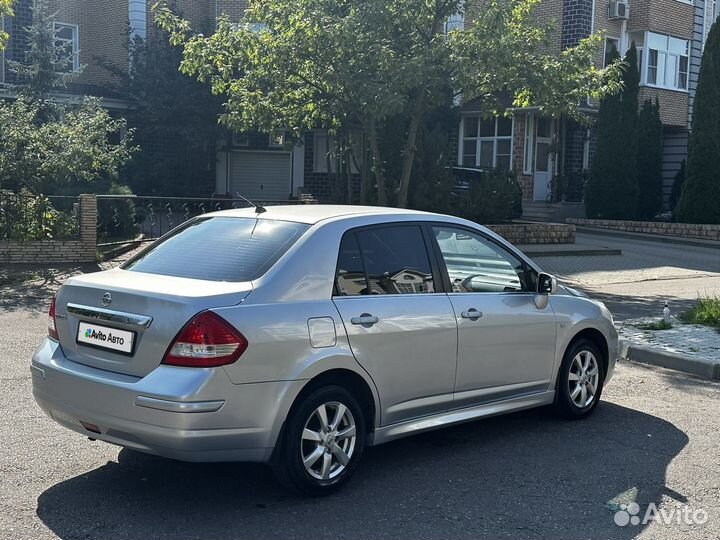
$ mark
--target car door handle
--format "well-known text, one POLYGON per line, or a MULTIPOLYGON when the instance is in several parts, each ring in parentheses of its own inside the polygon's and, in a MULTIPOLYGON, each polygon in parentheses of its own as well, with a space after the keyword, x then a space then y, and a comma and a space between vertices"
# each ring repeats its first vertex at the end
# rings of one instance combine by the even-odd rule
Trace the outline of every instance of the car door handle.
POLYGON ((372 315, 368 313, 362 313, 359 317, 355 317, 351 318, 351 323, 354 325, 372 326, 379 321, 378 317, 372 315))
POLYGON ((476 320, 482 317, 483 313, 474 308, 469 308, 471 309, 461 312, 461 317, 464 318, 472 320, 476 320))

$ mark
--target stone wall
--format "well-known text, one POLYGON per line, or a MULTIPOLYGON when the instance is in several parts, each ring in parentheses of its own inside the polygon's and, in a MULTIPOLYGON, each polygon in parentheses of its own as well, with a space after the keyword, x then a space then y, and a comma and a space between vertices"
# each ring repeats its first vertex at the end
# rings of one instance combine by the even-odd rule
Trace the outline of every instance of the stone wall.
POLYGON ((573 225, 609 229, 620 231, 638 233, 645 233, 688 238, 695 238, 720 241, 720 225, 702 224, 693 224, 658 222, 627 221, 617 220, 577 219, 568 218, 566 222, 573 225))
POLYGON ((0 263, 6 264, 21 263, 61 263, 94 262, 96 258, 97 228, 97 198, 93 195, 80 195, 79 213, 79 220, 80 230, 78 239, 64 240, 12 241, 0 241, 0 263))
POLYGON ((575 235, 576 229, 575 225, 568 224, 546 223, 513 223, 511 224, 487 225, 487 227, 510 242, 517 245, 530 244, 566 244, 575 243, 575 235))

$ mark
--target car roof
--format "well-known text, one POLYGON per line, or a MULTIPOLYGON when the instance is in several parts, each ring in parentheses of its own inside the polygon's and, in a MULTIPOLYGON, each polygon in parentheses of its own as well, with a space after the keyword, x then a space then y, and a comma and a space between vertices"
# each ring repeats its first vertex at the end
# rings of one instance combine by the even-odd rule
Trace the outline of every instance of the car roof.
POLYGON ((432 214, 422 211, 374 206, 334 205, 314 204, 265 206, 266 212, 257 215, 252 207, 247 208, 226 210, 215 212, 208 215, 240 217, 258 217, 262 219, 269 219, 314 224, 324 220, 365 215, 409 215, 427 216, 432 214))

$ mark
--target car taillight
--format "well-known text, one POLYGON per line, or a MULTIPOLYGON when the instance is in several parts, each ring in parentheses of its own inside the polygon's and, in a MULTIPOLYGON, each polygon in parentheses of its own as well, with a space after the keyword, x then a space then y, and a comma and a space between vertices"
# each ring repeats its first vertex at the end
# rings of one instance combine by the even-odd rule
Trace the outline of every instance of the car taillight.
POLYGON ((213 312, 205 311, 195 316, 185 325, 166 352, 163 363, 169 365, 189 367, 215 367, 233 363, 241 356, 248 346, 248 342, 241 333, 234 328, 225 320, 213 312))
POLYGON ((54 340, 59 341, 59 338, 56 327, 56 299, 53 295, 50 306, 48 314, 48 336, 54 340))

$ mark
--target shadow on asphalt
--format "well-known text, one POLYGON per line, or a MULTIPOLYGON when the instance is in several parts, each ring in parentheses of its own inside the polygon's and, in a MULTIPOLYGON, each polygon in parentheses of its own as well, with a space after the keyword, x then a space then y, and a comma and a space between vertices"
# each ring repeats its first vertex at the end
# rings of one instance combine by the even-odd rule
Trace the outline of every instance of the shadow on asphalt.
POLYGON ((126 450, 119 451, 118 460, 48 488, 38 499, 37 516, 60 538, 144 539, 155 538, 221 539, 228 538, 470 538, 487 537, 534 538, 630 538, 640 533, 643 526, 616 526, 608 501, 632 489, 639 504, 659 503, 663 494, 681 502, 685 496, 665 487, 666 468, 689 441, 684 433, 662 419, 603 401, 591 418, 574 422, 557 419, 541 409, 485 420, 413 437, 368 450, 355 477, 340 493, 323 499, 304 499, 284 493, 264 466, 249 464, 194 464, 171 461, 126 450))
POLYGON ((8 265, 0 268, 0 307, 3 311, 10 312, 20 310, 38 310, 38 315, 46 316, 51 299, 60 286, 72 275, 92 273, 101 270, 100 266, 95 263, 85 263, 81 264, 57 264, 52 266, 36 265, 8 265))

